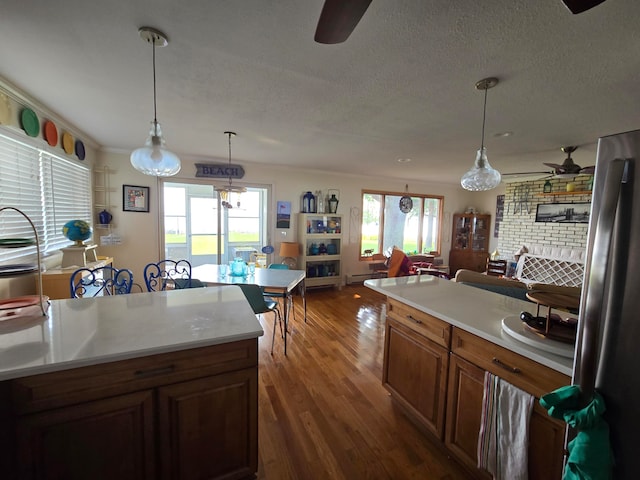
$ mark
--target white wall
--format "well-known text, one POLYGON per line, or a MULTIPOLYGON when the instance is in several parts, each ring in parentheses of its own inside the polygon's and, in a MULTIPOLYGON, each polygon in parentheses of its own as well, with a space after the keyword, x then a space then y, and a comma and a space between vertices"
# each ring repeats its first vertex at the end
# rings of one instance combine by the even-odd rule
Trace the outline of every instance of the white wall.
MULTIPOLYGON (((411 180, 394 180, 370 176, 349 176, 320 171, 309 171, 252 164, 235 159, 233 163, 243 165, 246 177, 233 183, 250 185, 271 186, 272 193, 269 224, 269 242, 276 247, 283 241, 297 241, 297 219, 295 213, 300 212, 300 197, 306 191, 337 189, 341 192, 338 212, 344 216, 343 227, 343 276, 369 272, 368 265, 364 262, 359 261, 359 248, 361 195, 362 189, 382 190, 403 193, 407 183, 411 193, 426 193, 444 196, 444 208, 442 246, 443 259, 447 264, 451 238, 451 215, 472 206, 488 213, 495 208, 495 195, 489 192, 475 193, 465 191, 458 185, 433 184, 411 180), (291 201, 293 213, 291 229, 275 229, 275 217, 276 201, 291 201)), ((159 250, 159 230, 158 179, 140 174, 129 165, 129 153, 102 152, 99 156, 99 166, 108 165, 113 172, 110 179, 113 222, 113 231, 122 237, 122 246, 99 247, 99 254, 113 256, 117 267, 131 268, 138 282, 142 279, 142 268, 148 263, 164 256, 159 250), (122 212, 122 184, 150 186, 150 213, 122 212)), ((182 169, 177 176, 171 178, 172 182, 195 179, 195 162, 227 163, 228 159, 213 158, 192 160, 182 158, 182 169)), ((221 181, 208 180, 213 184, 221 181)))

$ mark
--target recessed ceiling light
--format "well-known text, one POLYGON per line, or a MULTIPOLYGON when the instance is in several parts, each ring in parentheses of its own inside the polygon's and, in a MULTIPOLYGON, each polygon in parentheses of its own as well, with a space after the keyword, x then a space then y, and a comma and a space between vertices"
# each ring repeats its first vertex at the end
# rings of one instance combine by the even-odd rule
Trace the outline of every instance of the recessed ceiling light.
POLYGON ((513 135, 514 133, 510 131, 504 131, 506 132, 502 132, 496 133, 495 132, 494 137, 508 137, 513 135))
POLYGON ((406 163, 411 162, 411 159, 409 158, 399 158, 396 160, 400 163, 406 163))

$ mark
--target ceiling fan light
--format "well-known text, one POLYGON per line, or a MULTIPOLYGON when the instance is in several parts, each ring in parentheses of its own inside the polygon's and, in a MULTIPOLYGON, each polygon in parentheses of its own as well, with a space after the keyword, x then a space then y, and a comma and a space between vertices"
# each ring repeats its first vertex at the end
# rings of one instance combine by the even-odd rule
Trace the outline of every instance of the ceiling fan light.
POLYGON ((161 177, 172 176, 178 173, 181 168, 181 162, 178 156, 165 148, 165 144, 160 125, 157 121, 152 121, 152 126, 144 147, 136 149, 131 153, 130 160, 132 166, 137 170, 146 175, 157 176, 161 177))
POLYGON ((498 186, 501 181, 501 173, 490 166, 486 153, 486 147, 483 147, 477 151, 476 159, 473 167, 461 177, 461 186, 465 189, 471 191, 485 191, 490 190, 498 186))

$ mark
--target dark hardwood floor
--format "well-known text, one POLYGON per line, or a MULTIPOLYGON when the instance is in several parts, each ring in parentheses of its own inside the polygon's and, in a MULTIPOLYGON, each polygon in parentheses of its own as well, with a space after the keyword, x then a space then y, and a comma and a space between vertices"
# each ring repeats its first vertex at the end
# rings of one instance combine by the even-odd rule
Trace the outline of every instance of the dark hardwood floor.
POLYGON ((384 341, 384 297, 361 285, 335 289, 309 290, 307 294, 307 324, 303 320, 300 298, 295 297, 296 319, 291 321, 287 355, 283 356, 283 342, 277 330, 274 354, 270 354, 273 318, 270 313, 261 319, 266 334, 259 341, 259 455, 258 478, 271 480, 298 479, 466 479, 470 476, 432 440, 416 428, 393 404, 381 381, 384 341))

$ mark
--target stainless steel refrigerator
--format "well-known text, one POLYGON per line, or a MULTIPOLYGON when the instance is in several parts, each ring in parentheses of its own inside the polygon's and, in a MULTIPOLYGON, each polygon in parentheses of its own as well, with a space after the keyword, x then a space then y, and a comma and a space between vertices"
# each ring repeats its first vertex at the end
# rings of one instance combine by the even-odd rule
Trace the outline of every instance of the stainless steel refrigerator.
POLYGON ((615 462, 612 479, 620 480, 640 478, 640 189, 636 183, 640 181, 637 167, 640 160, 640 130, 600 138, 598 144, 590 221, 588 233, 587 260, 581 303, 573 383, 579 385, 585 399, 590 396, 594 388, 603 396, 606 406, 604 417, 610 428, 610 440, 615 462))

